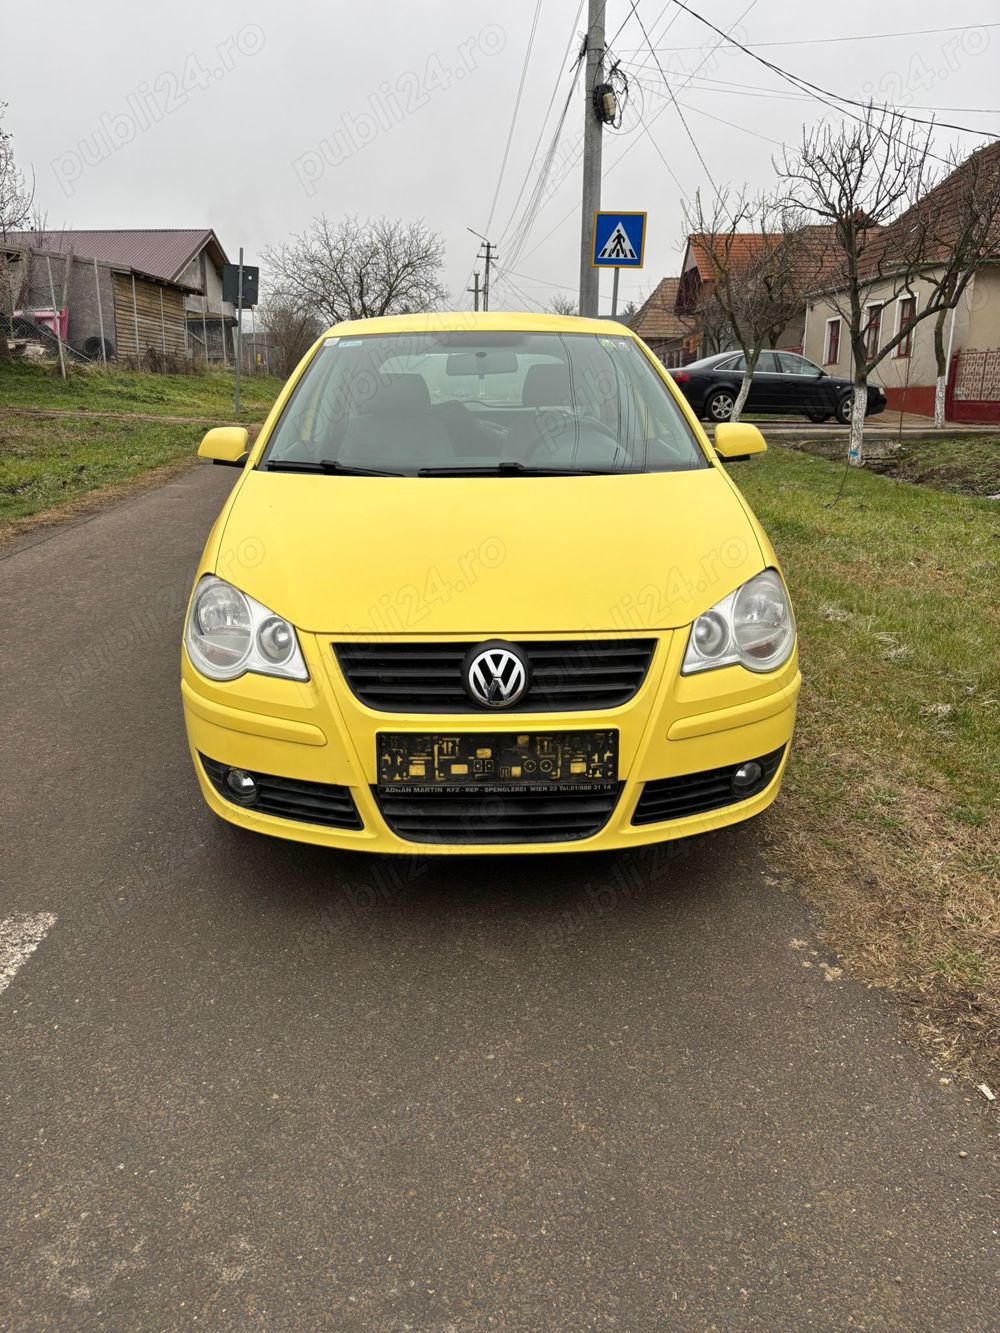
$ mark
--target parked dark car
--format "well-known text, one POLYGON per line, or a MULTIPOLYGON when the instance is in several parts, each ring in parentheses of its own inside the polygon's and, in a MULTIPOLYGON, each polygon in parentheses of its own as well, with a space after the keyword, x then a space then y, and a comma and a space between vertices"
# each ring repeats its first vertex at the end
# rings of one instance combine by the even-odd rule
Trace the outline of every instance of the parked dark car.
MULTIPOLYGON (((753 414, 804 414, 810 421, 821 422, 833 417, 843 425, 850 421, 853 386, 850 380, 833 376, 798 354, 786 351, 762 351, 754 371, 749 396, 744 411, 753 414)), ((743 376, 745 358, 742 353, 729 351, 698 360, 669 372, 685 397, 700 417, 715 423, 730 419, 743 376)), ((867 415, 881 413, 887 404, 881 388, 869 384, 867 415)))

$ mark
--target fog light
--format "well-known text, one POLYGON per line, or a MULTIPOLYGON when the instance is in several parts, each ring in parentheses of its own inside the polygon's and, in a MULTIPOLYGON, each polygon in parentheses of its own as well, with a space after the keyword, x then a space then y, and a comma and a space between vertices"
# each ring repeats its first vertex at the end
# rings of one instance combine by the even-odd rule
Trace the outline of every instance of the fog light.
POLYGON ((731 781, 734 792, 745 794, 749 792, 759 784, 763 775, 762 765, 756 761, 749 761, 735 769, 731 781))
POLYGON ((227 770, 225 781, 229 790, 237 801, 243 804, 251 804, 256 800, 257 792, 257 785, 252 775, 243 769, 232 768, 227 770))

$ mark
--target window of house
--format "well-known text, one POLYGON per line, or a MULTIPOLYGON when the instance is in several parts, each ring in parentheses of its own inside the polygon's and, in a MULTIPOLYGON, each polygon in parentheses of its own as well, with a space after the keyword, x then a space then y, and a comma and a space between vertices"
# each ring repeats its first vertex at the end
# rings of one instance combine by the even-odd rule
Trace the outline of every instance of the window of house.
POLYGON ((835 317, 827 320, 826 327, 826 344, 824 362, 828 365, 835 365, 839 363, 840 353, 841 321, 840 317, 835 317))
POLYGON ((880 342, 882 315, 883 307, 880 302, 867 306, 867 320, 864 331, 865 344, 867 357, 871 359, 877 354, 880 342))
POLYGON ((899 329, 905 333, 896 347, 894 355, 898 358, 909 358, 912 350, 912 326, 916 311, 916 296, 910 295, 900 298, 898 315, 899 321, 899 329))

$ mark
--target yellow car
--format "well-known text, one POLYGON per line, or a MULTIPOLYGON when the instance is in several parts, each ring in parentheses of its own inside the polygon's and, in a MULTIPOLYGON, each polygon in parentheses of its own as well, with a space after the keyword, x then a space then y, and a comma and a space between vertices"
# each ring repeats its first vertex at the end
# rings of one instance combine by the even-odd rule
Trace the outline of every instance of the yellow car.
POLYGON ((752 424, 719 425, 714 446, 663 368, 636 336, 618 323, 543 315, 457 313, 391 317, 339 324, 320 338, 288 381, 251 449, 241 428, 211 430, 199 455, 243 468, 202 555, 185 621, 181 691, 192 760, 206 802, 220 817, 253 831, 331 847, 386 853, 540 852, 619 849, 701 833, 750 818, 773 802, 788 758, 800 681, 793 612, 772 546, 719 459, 737 460, 766 449, 752 424))

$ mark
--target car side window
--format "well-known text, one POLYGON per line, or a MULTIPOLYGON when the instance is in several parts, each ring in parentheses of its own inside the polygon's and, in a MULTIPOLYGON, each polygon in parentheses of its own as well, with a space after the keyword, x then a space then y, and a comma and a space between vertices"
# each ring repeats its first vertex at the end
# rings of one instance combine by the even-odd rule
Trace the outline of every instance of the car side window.
POLYGON ((814 376, 818 369, 804 358, 794 353, 781 352, 774 354, 778 357, 783 373, 798 376, 814 376))
POLYGON ((739 357, 729 357, 717 363, 714 368, 717 371, 727 371, 742 370, 745 363, 745 358, 741 356, 739 357))
POLYGON ((775 353, 768 351, 760 351, 758 358, 755 373, 775 373, 779 368, 776 363, 775 357, 775 353))

